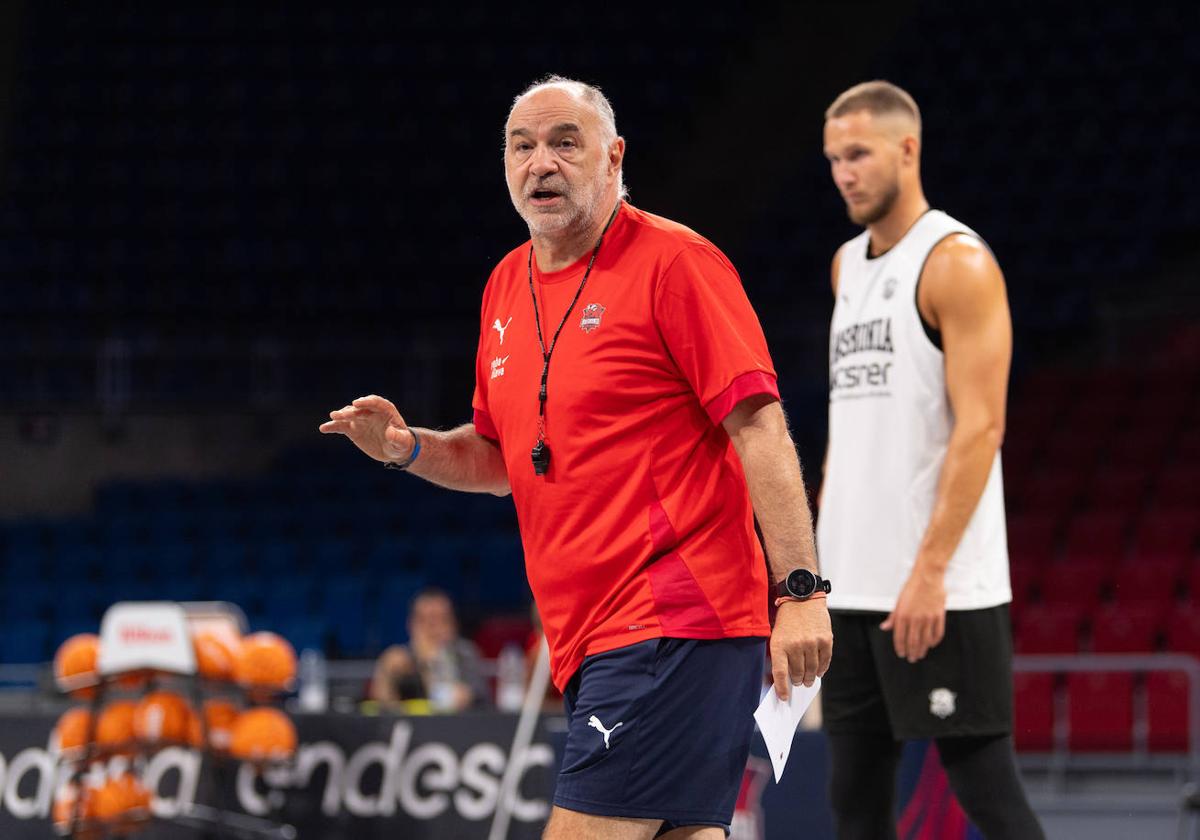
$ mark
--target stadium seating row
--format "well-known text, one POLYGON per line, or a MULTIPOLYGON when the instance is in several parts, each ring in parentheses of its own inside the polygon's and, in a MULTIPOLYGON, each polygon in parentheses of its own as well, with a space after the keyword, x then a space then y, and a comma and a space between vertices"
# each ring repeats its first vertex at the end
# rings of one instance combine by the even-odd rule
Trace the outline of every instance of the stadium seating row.
POLYGON ((1141 679, 1127 672, 1072 673, 1063 678, 1043 673, 1021 673, 1014 676, 1015 741, 1019 751, 1048 752, 1062 745, 1074 752, 1127 753, 1133 750, 1180 753, 1189 751, 1189 688, 1186 674, 1178 671, 1150 672, 1141 679))
POLYGON ((1152 602, 1106 604, 1089 610, 1072 603, 1032 604, 1014 611, 1014 644, 1017 652, 1027 654, 1074 653, 1087 651, 1101 653, 1128 653, 1164 651, 1187 653, 1200 657, 1200 603, 1188 601, 1173 604, 1152 602))

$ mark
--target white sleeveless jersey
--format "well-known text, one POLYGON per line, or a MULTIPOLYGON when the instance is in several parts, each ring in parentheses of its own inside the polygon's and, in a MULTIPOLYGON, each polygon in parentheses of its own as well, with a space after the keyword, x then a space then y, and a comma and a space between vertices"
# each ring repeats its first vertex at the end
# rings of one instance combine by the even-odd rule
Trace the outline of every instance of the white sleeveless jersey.
MULTIPOLYGON (((929 211, 885 254, 868 259, 869 233, 865 232, 842 247, 830 341, 829 446, 817 537, 822 574, 832 581, 829 608, 891 612, 911 570, 931 514, 954 420, 946 391, 943 353, 927 333, 916 304, 917 283, 931 249, 947 236, 960 232, 978 238, 974 231, 940 211, 929 211)), ((992 608, 1011 600, 1001 468, 997 452, 984 492, 944 576, 949 610, 992 608)))

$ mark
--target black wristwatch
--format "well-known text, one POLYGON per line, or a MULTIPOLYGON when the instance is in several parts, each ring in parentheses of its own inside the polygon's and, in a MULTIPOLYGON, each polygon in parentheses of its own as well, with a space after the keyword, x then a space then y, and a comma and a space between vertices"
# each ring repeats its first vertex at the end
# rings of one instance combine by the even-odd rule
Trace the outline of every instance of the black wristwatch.
POLYGON ((798 600, 806 600, 818 592, 831 593, 831 585, 829 581, 823 579, 806 568, 799 568, 792 571, 782 580, 777 584, 775 594, 777 598, 782 598, 798 600))

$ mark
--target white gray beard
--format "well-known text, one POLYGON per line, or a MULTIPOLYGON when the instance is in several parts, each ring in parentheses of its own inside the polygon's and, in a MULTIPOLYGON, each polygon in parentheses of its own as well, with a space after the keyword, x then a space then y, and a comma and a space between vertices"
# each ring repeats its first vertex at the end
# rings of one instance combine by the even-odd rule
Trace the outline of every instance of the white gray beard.
POLYGON ((571 229, 580 223, 591 219, 599 202, 599 190, 589 197, 582 203, 570 203, 569 207, 558 213, 540 213, 535 210, 521 214, 532 236, 543 236, 560 232, 571 229))
POLYGON ((532 236, 543 236, 568 230, 581 222, 586 225, 597 215, 604 194, 603 184, 597 172, 597 178, 587 187, 563 195, 569 207, 562 212, 543 214, 534 209, 526 210, 514 199, 514 207, 525 222, 532 236), (581 200, 574 202, 577 194, 581 200))
POLYGON ((527 213, 518 211, 528 226, 531 236, 542 236, 559 232, 570 228, 584 216, 584 208, 577 206, 572 206, 569 211, 547 214, 539 213, 535 210, 527 213))

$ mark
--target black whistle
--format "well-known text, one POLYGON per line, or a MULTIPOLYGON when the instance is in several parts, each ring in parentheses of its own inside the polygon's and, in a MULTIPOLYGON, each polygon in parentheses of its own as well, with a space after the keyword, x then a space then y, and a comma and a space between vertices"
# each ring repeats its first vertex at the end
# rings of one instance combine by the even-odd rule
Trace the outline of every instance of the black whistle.
POLYGON ((539 440, 533 448, 531 452, 531 458, 535 471, 535 475, 544 475, 548 470, 551 457, 551 453, 549 448, 544 441, 539 440))

